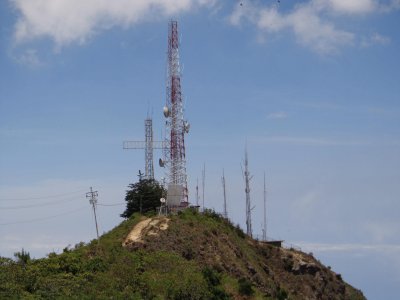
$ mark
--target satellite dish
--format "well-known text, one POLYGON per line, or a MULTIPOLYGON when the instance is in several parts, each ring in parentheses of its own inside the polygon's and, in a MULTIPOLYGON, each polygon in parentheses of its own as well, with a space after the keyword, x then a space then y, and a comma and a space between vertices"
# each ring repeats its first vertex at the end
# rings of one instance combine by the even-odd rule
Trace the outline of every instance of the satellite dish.
POLYGON ((170 113, 169 108, 166 106, 164 106, 163 111, 164 116, 167 118, 169 117, 170 113))
POLYGON ((159 166, 161 167, 165 167, 165 163, 160 157, 159 162, 159 166))
POLYGON ((190 123, 186 121, 184 123, 184 131, 187 133, 189 133, 190 125, 190 123))
POLYGON ((161 198, 160 201, 161 203, 165 203, 166 201, 166 199, 165 198, 161 198))

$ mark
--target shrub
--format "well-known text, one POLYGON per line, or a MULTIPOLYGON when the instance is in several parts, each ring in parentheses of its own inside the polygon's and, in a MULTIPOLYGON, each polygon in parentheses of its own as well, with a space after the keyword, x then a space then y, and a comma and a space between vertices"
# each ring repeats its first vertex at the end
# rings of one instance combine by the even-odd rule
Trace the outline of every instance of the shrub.
POLYGON ((16 257, 17 263, 18 263, 25 266, 31 259, 30 256, 29 252, 25 251, 22 247, 22 251, 20 252, 15 252, 14 255, 15 259, 16 257))
POLYGON ((246 236, 246 235, 240 227, 240 226, 238 223, 235 228, 235 231, 236 233, 239 237, 244 239, 246 236))
POLYGON ((241 295, 250 296, 254 294, 254 290, 253 290, 251 282, 245 278, 241 278, 238 280, 239 288, 239 292, 241 295))
POLYGON ((276 294, 276 298, 279 300, 286 300, 288 297, 288 293, 285 291, 287 290, 285 290, 280 287, 279 287, 276 294))
POLYGON ((208 285, 213 286, 218 286, 220 283, 221 275, 214 270, 208 267, 206 267, 202 272, 204 278, 208 284, 208 285))

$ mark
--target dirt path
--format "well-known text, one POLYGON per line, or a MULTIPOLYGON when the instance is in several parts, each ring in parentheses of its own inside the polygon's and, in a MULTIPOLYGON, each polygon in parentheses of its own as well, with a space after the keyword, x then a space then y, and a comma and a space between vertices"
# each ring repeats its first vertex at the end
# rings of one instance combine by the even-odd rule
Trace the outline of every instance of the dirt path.
POLYGON ((167 230, 170 219, 163 217, 156 217, 154 218, 148 218, 141 221, 137 224, 134 227, 128 235, 122 244, 124 246, 132 245, 138 243, 144 244, 143 237, 147 235, 157 236, 160 230, 167 230))

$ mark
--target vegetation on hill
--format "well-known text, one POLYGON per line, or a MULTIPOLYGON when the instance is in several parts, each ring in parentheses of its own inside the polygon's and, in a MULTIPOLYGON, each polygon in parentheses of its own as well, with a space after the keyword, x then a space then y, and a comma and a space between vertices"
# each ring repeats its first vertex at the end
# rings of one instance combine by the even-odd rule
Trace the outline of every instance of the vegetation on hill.
POLYGON ((361 293, 345 283, 338 275, 322 265, 311 256, 295 250, 276 248, 250 239, 238 227, 211 211, 200 214, 190 209, 170 217, 168 229, 144 236, 140 244, 122 245, 133 227, 146 217, 135 214, 108 233, 88 244, 81 243, 72 248, 65 248, 62 254, 50 253, 46 259, 30 259, 29 254, 24 251, 18 255, 16 260, 0 258, 0 299, 203 299, 365 299, 361 293))

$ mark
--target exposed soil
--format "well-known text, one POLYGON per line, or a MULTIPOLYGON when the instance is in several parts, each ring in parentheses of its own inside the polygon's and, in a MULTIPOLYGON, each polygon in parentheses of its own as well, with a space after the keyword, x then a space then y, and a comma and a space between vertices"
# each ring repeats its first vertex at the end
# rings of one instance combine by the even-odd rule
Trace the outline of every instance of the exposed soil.
POLYGON ((133 228, 125 239, 122 244, 124 247, 128 247, 132 248, 139 247, 144 244, 143 238, 146 236, 158 236, 160 231, 164 231, 168 228, 170 219, 163 217, 157 217, 153 218, 147 218, 141 221, 137 224, 133 228))

